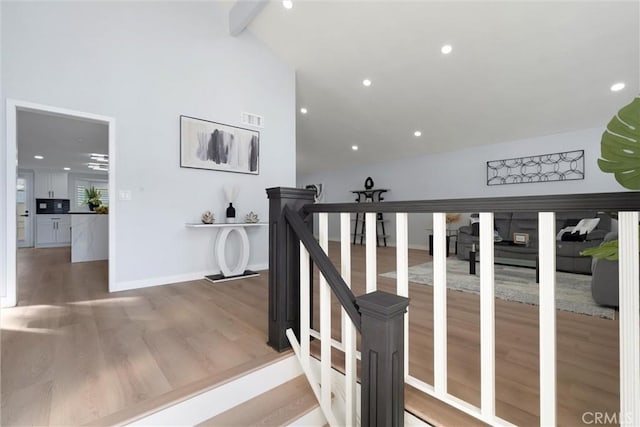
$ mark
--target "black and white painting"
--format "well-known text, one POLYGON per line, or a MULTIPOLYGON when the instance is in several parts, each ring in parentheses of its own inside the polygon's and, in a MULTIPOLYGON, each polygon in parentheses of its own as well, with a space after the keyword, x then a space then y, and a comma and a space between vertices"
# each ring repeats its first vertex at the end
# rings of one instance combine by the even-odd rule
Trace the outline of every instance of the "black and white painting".
POLYGON ((259 174, 259 132, 251 130, 186 116, 180 116, 181 140, 181 167, 225 171, 252 174, 259 174))

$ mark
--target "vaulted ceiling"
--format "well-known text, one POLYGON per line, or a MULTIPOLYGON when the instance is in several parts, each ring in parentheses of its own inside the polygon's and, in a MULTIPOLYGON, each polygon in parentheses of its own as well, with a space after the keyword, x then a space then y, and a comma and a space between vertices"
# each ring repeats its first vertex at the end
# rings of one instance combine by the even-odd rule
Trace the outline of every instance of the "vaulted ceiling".
POLYGON ((270 2, 250 24, 249 30, 297 70, 297 142, 298 174, 304 174, 399 158, 461 149, 469 147, 604 125, 619 108, 629 102, 639 91, 640 10, 638 2, 616 1, 586 2, 541 1, 529 2, 483 1, 462 2, 404 1, 293 1, 293 8, 285 9, 280 1, 270 2), (610 86, 623 81, 627 86, 619 92, 611 92, 610 86), (452 45, 452 53, 444 55, 441 46, 452 45), (372 85, 366 88, 362 83, 363 79, 371 79, 372 85), (413 135, 415 131, 422 131, 420 138, 413 135), (307 115, 298 111, 305 107, 307 115))

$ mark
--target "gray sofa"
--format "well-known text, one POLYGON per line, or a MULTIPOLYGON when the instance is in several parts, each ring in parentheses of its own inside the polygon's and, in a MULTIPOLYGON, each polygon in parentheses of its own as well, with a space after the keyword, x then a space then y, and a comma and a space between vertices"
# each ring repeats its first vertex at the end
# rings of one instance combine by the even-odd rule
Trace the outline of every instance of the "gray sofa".
MULTIPOLYGON (((592 275, 591 288, 594 301, 599 305, 615 307, 619 307, 619 288, 618 283, 619 279, 618 262, 601 259, 593 258, 592 263, 592 275)), ((618 239, 618 232, 610 232, 605 237, 604 242, 618 239)))
MULTIPOLYGON (((494 247, 494 255, 498 257, 535 260, 538 254, 538 214, 534 212, 516 212, 512 213, 494 213, 495 228, 504 242, 497 242, 494 247), (509 244, 515 232, 522 233, 527 233, 529 237, 529 245, 515 245, 509 244)), ((570 223, 575 224, 579 219, 600 217, 600 221, 598 225, 592 232, 588 234, 585 241, 557 241, 556 250, 556 270, 584 274, 591 274, 591 258, 581 256, 580 251, 592 247, 600 245, 611 228, 611 221, 608 215, 594 212, 565 212, 556 214, 556 230, 558 231, 570 223)), ((462 226, 458 231, 458 259, 468 260, 473 243, 478 245, 479 237, 473 234, 473 226, 462 226)))

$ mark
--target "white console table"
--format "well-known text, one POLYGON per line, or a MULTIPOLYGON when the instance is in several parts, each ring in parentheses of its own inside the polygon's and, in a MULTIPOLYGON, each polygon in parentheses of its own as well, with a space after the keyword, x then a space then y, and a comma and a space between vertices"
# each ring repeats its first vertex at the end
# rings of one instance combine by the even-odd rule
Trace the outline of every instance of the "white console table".
POLYGON ((250 248, 246 228, 252 227, 267 226, 269 223, 216 223, 212 224, 194 223, 187 223, 185 227, 192 228, 207 228, 222 229, 218 233, 214 247, 214 253, 222 274, 205 276, 206 279, 212 282, 218 282, 258 276, 258 273, 246 269, 249 260, 250 248), (229 235, 233 232, 238 233, 241 242, 240 255, 235 266, 231 268, 227 265, 226 256, 226 245, 229 235))

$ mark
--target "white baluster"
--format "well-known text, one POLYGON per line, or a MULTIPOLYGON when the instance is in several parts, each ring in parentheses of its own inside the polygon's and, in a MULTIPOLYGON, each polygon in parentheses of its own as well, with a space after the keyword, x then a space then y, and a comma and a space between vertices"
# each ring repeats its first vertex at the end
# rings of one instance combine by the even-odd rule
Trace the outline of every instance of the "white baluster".
POLYGON ((556 425, 556 306, 555 302, 556 272, 556 249, 555 212, 540 212, 538 224, 539 244, 539 313, 540 379, 540 426, 547 426, 556 425))
MULTIPOLYGON (((356 392, 357 388, 356 365, 356 329, 344 309, 342 309, 342 342, 345 353, 345 426, 355 426, 357 421, 356 392)), ((351 251, 350 228, 350 213, 340 213, 341 247, 341 276, 349 288, 351 288, 351 251)))
POLYGON ((480 306, 481 360, 481 410, 484 420, 491 423, 495 415, 495 311, 494 288, 495 283, 494 276, 494 213, 480 213, 480 306))
POLYGON ((447 393, 447 298, 446 291, 446 217, 445 213, 433 213, 433 260, 434 282, 433 292, 434 334, 434 387, 436 394, 443 399, 447 393))
POLYGON ((365 213, 366 229, 366 293, 374 292, 377 288, 377 268, 376 253, 377 247, 376 237, 377 221, 376 223, 377 213, 365 213))
POLYGON ((640 420, 640 302, 640 293, 638 285, 639 269, 638 255, 640 250, 638 239, 638 229, 639 217, 638 212, 620 212, 618 220, 619 234, 619 298, 620 356, 620 424, 628 426, 640 426, 640 420))
MULTIPOLYGON (((320 274, 319 288, 320 290, 320 322, 321 344, 321 404, 326 408, 331 408, 331 395, 332 391, 331 382, 331 290, 324 276, 320 274)), ((319 213, 319 243, 325 253, 328 253, 328 213, 319 213)))
POLYGON ((308 252, 301 241, 300 244, 300 334, 301 362, 304 369, 309 369, 310 337, 310 265, 308 252))
MULTIPOLYGON (((397 294, 405 297, 409 297, 408 276, 408 213, 396 213, 396 255, 397 287, 397 294)), ((405 322, 404 329, 404 367, 405 379, 409 376, 409 310, 408 308, 404 318, 405 322)))

